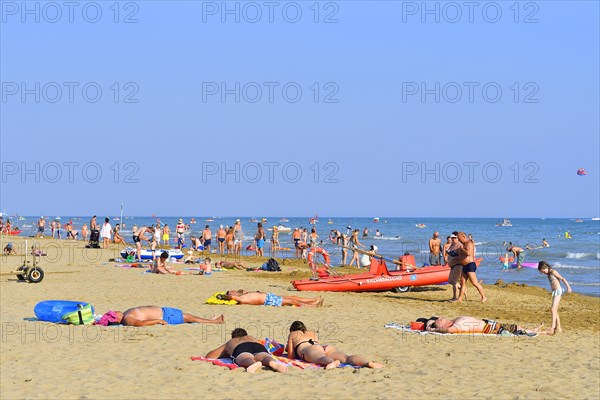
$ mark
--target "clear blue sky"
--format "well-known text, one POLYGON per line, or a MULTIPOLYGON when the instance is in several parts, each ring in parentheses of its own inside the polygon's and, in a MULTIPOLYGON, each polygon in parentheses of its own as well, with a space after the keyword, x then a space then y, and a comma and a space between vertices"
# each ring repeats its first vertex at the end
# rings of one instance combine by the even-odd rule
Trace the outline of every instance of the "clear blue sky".
POLYGON ((2 183, 0 210, 24 215, 117 214, 122 201, 129 215, 190 215, 321 216, 592 217, 600 215, 599 8, 597 1, 570 1, 508 2, 478 2, 471 11, 463 3, 428 2, 429 14, 421 2, 367 1, 319 2, 303 2, 245 3, 227 2, 233 13, 223 12, 223 2, 163 1, 120 2, 118 16, 113 2, 98 2, 100 10, 83 1, 70 9, 58 2, 61 10, 44 2, 1 2, 1 133, 2 183), (585 168, 587 176, 577 176, 577 168, 585 168), (94 102, 99 87, 103 94, 94 102), (222 176, 223 167, 233 171, 222 176))

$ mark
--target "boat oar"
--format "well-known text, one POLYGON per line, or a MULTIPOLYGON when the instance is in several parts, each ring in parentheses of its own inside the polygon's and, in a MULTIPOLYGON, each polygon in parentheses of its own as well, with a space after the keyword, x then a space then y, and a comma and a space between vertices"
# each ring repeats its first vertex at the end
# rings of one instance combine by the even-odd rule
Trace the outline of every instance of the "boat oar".
MULTIPOLYGON (((353 248, 345 246, 340 245, 340 247, 352 250, 357 252, 361 254, 369 255, 369 256, 384 260, 390 260, 379 254, 370 251, 362 250, 357 248, 353 248)), ((410 267, 418 269, 421 268, 415 265, 405 263, 395 260, 391 259, 390 261, 394 264, 401 266, 410 267)))

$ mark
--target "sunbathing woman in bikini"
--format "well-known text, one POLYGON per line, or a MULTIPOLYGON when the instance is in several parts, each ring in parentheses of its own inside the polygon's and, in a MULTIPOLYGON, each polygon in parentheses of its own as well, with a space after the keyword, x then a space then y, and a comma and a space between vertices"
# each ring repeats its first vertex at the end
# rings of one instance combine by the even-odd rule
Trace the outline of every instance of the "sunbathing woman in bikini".
POLYGON ((361 366, 371 368, 383 368, 382 364, 371 362, 360 356, 356 355, 348 355, 340 351, 335 347, 331 345, 324 345, 318 344, 318 340, 316 332, 307 330, 306 326, 300 321, 294 321, 290 327, 290 332, 286 349, 289 358, 297 358, 304 361, 318 364, 324 366, 327 370, 335 368, 341 363, 345 363, 356 366, 361 366))

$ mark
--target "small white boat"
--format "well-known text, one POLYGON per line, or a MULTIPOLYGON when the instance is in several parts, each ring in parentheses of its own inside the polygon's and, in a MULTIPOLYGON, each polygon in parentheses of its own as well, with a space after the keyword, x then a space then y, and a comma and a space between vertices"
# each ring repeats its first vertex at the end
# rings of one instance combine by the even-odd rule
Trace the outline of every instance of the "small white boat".
MULTIPOLYGON (((278 225, 277 228, 278 231, 284 233, 288 233, 292 231, 292 228, 283 226, 284 225, 278 225)), ((268 228, 268 231, 272 231, 274 229, 272 228, 268 228)))
POLYGON ((498 227, 511 227, 513 226, 511 222, 508 218, 504 218, 502 221, 495 225, 498 227))
POLYGON ((376 218, 373 218, 373 222, 376 223, 378 223, 380 219, 378 217, 374 217, 376 218))
POLYGON ((289 222, 289 219, 288 219, 284 217, 280 219, 279 222, 284 223, 289 222))
POLYGON ((54 221, 55 220, 61 220, 61 218, 62 217, 59 216, 55 217, 54 221))

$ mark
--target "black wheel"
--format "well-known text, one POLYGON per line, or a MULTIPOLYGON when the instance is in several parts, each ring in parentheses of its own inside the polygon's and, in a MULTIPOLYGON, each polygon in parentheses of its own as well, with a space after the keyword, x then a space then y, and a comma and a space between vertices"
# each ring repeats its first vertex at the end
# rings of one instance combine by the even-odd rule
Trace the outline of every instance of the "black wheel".
POLYGON ((398 287, 394 288, 394 291, 398 293, 406 293, 411 291, 412 287, 410 286, 404 286, 402 287, 398 287))
POLYGON ((17 274, 16 276, 19 281, 24 281, 28 278, 26 277, 28 268, 27 266, 23 265, 18 268, 17 271, 22 271, 25 273, 21 274, 17 274))
POLYGON ((27 280, 32 283, 38 283, 42 281, 44 277, 44 273, 42 269, 38 267, 35 267, 30 269, 27 273, 27 280))

